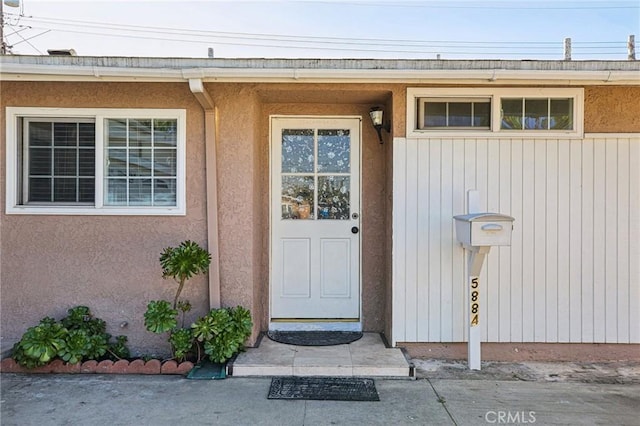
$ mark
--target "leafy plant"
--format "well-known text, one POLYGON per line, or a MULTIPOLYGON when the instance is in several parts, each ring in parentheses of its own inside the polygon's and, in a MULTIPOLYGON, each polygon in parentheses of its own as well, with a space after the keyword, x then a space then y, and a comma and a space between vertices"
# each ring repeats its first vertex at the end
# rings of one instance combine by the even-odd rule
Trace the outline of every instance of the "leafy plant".
POLYGON ((20 341, 14 345, 12 356, 19 364, 28 368, 32 368, 44 365, 57 357, 69 363, 77 363, 87 359, 93 359, 100 360, 107 356, 118 359, 129 356, 125 336, 118 336, 114 345, 115 351, 111 350, 110 343, 111 335, 106 333, 106 324, 103 320, 93 317, 88 307, 84 306, 78 306, 68 310, 68 315, 59 322, 50 317, 43 318, 37 326, 29 328, 22 337, 20 341))
POLYGON ((179 297, 187 280, 196 275, 204 273, 208 270, 211 260, 211 256, 208 251, 202 248, 196 243, 189 240, 186 240, 177 247, 171 247, 165 248, 160 257, 160 261, 163 272, 163 278, 172 277, 178 284, 178 288, 175 295, 172 308, 176 310, 179 297))
POLYGON ((65 337, 67 330, 60 324, 56 322, 53 318, 45 317, 40 321, 39 325, 29 328, 22 337, 20 341, 14 345, 13 352, 13 357, 19 364, 29 368, 33 368, 47 364, 58 355, 59 350, 65 345, 65 337))
POLYGON ((130 352, 126 344, 128 340, 127 336, 121 335, 116 337, 116 341, 108 344, 108 351, 110 355, 110 358, 120 359, 125 358, 130 358, 130 352))
POLYGON ((145 326, 147 330, 157 334, 159 334, 173 330, 177 325, 176 317, 179 311, 171 308, 169 302, 162 300, 157 301, 151 301, 147 306, 147 310, 144 315, 145 321, 145 326))
POLYGON ((192 326, 197 341, 203 343, 204 351, 212 362, 223 363, 244 348, 244 342, 251 335, 252 323, 250 313, 247 309, 238 306, 234 308, 223 308, 211 310, 206 316, 195 322, 192 326))
POLYGON ((244 342, 251 332, 252 325, 250 312, 242 307, 214 309, 204 316, 199 318, 188 328, 184 328, 185 313, 191 310, 191 304, 185 300, 178 300, 187 281, 194 276, 207 271, 211 261, 211 255, 196 243, 188 240, 183 242, 177 247, 168 247, 161 253, 160 260, 163 278, 171 277, 179 284, 172 305, 168 301, 162 300, 150 302, 144 315, 146 329, 155 333, 169 333, 168 340, 171 346, 173 358, 181 360, 196 351, 199 362, 203 348, 211 361, 222 363, 242 349, 244 342), (178 315, 181 315, 180 327, 178 327, 178 315))
POLYGON ((88 336, 86 332, 82 330, 72 330, 67 333, 64 343, 58 351, 58 356, 68 363, 75 364, 81 362, 82 360, 87 354, 90 349, 91 344, 88 336))
POLYGON ((172 346, 173 353, 174 357, 180 360, 184 360, 188 354, 192 351, 194 343, 193 335, 191 330, 187 328, 181 328, 183 329, 178 329, 170 334, 169 341, 172 346))

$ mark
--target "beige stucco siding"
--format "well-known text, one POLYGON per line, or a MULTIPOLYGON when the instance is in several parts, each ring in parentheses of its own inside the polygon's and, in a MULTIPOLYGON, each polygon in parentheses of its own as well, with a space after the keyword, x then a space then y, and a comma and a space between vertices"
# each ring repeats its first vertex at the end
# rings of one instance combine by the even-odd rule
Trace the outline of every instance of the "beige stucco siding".
POLYGON ((609 87, 597 86, 585 88, 585 132, 590 133, 615 133, 640 132, 640 87, 609 87))
MULTIPOLYGON (((2 82, 0 95, 3 113, 2 128, 5 129, 4 106, 115 108, 183 108, 187 110, 187 215, 183 217, 105 216, 45 216, 4 214, 5 180, 5 132, 1 132, 2 144, 0 183, 2 190, 2 214, 0 224, 1 247, 0 269, 2 338, 7 342, 18 339, 28 327, 34 325, 44 316, 62 317, 70 307, 81 304, 89 306, 95 314, 107 321, 109 333, 128 335, 130 346, 141 352, 168 351, 164 336, 154 336, 143 328, 143 315, 148 301, 159 298, 171 299, 175 289, 173 282, 162 280, 158 258, 163 248, 189 238, 206 245, 203 113, 186 84, 164 84, 24 83, 2 82)), ((194 304, 193 316, 205 313, 208 308, 206 279, 195 278, 182 295, 194 304)))

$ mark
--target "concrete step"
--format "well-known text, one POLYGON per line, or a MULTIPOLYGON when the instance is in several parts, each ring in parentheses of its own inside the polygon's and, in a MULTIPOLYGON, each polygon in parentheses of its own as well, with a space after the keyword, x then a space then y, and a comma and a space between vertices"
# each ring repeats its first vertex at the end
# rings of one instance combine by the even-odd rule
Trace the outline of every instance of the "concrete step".
POLYGON ((248 349, 237 357, 230 368, 231 374, 236 377, 277 376, 343 376, 389 377, 408 378, 413 377, 413 369, 399 348, 387 348, 378 333, 364 333, 362 338, 349 344, 330 346, 303 346, 289 345, 275 342, 264 336, 258 347, 248 349))

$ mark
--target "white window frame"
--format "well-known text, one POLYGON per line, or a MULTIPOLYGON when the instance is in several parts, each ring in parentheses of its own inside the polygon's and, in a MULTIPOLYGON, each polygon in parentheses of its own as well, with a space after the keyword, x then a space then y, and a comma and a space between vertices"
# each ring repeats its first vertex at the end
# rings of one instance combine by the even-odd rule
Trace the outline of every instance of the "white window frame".
POLYGON ((455 137, 466 136, 470 137, 511 138, 517 137, 536 138, 582 138, 584 134, 584 88, 495 88, 491 87, 481 88, 407 88, 406 138, 440 137, 455 137), (546 130, 535 129, 521 130, 501 129, 501 98, 569 98, 573 99, 573 120, 574 128, 570 130, 546 130), (418 114, 420 110, 420 104, 422 98, 447 98, 454 99, 459 98, 464 101, 474 98, 489 98, 491 102, 491 125, 489 129, 482 128, 418 129, 418 114))
POLYGON ((186 214, 186 109, 122 109, 100 108, 50 108, 28 107, 6 107, 6 214, 53 215, 129 215, 182 216, 186 214), (21 118, 48 118, 91 119, 95 120, 95 205, 48 204, 44 205, 18 204, 21 188, 18 188, 18 174, 22 166, 18 162, 19 134, 20 136, 19 122, 21 118), (105 121, 110 118, 153 119, 176 119, 177 123, 176 206, 109 206, 104 204, 105 170, 105 121))

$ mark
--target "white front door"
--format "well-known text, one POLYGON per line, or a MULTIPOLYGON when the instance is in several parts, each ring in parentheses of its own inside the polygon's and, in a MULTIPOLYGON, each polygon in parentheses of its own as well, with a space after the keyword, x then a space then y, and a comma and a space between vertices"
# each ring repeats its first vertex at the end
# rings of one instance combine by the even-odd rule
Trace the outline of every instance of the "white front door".
POLYGON ((300 319, 335 320, 359 320, 360 313, 360 118, 287 118, 273 117, 271 124, 271 321, 300 319))

